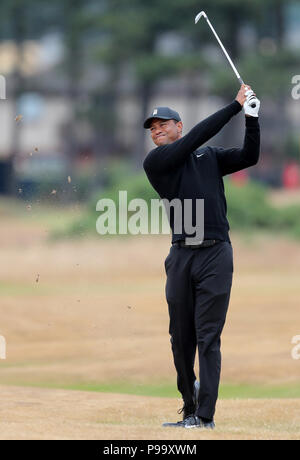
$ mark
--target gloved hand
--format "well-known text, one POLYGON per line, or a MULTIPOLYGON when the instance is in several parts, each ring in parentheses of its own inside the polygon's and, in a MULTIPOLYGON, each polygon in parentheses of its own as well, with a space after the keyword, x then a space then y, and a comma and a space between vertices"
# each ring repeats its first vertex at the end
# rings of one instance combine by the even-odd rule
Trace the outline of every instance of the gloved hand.
POLYGON ((245 93, 246 97, 246 100, 243 106, 245 112, 245 116, 246 115, 253 117, 258 117, 258 114, 260 106, 260 101, 256 96, 252 90, 248 89, 245 93), (250 105, 254 103, 257 105, 254 108, 250 105))

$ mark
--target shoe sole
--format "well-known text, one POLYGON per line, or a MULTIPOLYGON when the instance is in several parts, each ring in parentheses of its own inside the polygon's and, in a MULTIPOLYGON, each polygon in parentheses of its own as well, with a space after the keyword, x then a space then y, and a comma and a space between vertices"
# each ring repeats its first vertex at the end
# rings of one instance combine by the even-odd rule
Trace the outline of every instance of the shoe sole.
POLYGON ((198 425, 200 426, 194 425, 196 426, 186 426, 183 428, 188 429, 202 429, 205 427, 198 425))
POLYGON ((164 423, 163 422, 162 427, 167 428, 184 428, 184 426, 182 425, 180 425, 176 423, 164 423))
POLYGON ((208 427, 201 425, 187 426, 181 425, 177 423, 173 423, 169 422, 171 423, 164 423, 163 422, 162 427, 167 428, 169 427, 174 428, 194 429, 200 429, 213 430, 216 428, 214 427, 208 427))
POLYGON ((170 423, 169 423, 162 424, 162 427, 167 428, 169 427, 174 428, 193 429, 197 428, 200 429, 198 428, 203 428, 205 427, 197 426, 187 426, 181 425, 174 423, 175 424, 170 423))
POLYGON ((210 430, 214 430, 214 427, 209 427, 198 425, 200 426, 195 425, 197 426, 186 426, 183 428, 190 429, 201 429, 210 430))

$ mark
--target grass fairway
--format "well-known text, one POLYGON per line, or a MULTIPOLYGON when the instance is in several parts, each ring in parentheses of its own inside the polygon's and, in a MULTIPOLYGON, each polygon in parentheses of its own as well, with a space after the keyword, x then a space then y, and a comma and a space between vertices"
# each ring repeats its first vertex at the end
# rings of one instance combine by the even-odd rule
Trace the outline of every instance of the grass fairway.
MULTIPOLYGON (((168 316, 164 293, 165 277, 163 262, 169 250, 169 237, 100 238, 49 242, 47 236, 56 219, 54 213, 43 219, 32 206, 31 215, 14 215, 12 206, 8 209, 0 206, 5 215, 0 230, 0 311, 1 317, 0 334, 6 338, 7 358, 0 361, 0 400, 1 422, 0 431, 2 438, 50 438, 148 439, 172 439, 173 433, 168 434, 159 427, 164 420, 173 420, 181 403, 176 387, 176 380, 168 332, 168 316)), ((246 240, 233 234, 234 261, 235 271, 230 305, 222 339, 222 378, 216 416, 218 431, 201 435, 228 439, 251 438, 299 438, 299 360, 291 359, 292 337, 299 334, 299 286, 300 246, 294 241, 261 235, 246 240)), ((200 434, 179 434, 175 436, 200 436, 200 434)))
POLYGON ((300 399, 219 399, 217 407, 215 431, 162 428, 162 423, 166 421, 178 421, 177 401, 172 398, 163 398, 104 393, 63 390, 1 386, 0 399, 1 414, 0 425, 0 439, 60 439, 145 440, 210 440, 233 439, 239 440, 254 439, 264 440, 299 439, 300 433, 300 399))
MULTIPOLYGON (((177 390, 174 383, 156 384, 151 383, 137 384, 125 382, 116 382, 97 384, 93 383, 71 384, 49 384, 41 382, 37 384, 32 383, 28 383, 23 384, 19 382, 20 386, 35 387, 53 389, 60 389, 80 391, 87 391, 105 393, 113 393, 142 396, 146 396, 164 398, 175 398, 180 399, 181 395, 177 390)), ((260 385, 238 384, 224 384, 220 384, 219 393, 219 399, 247 399, 251 398, 258 399, 275 399, 290 398, 288 399, 300 398, 300 388, 298 384, 274 385, 260 385)))

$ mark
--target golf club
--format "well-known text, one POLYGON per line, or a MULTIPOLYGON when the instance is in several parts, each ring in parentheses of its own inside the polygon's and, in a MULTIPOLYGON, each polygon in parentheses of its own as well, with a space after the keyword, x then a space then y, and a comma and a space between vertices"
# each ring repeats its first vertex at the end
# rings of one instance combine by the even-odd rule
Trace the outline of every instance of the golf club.
MULTIPOLYGON (((195 20, 195 24, 198 24, 197 23, 201 17, 204 17, 215 36, 225 55, 233 70, 241 85, 245 83, 244 82, 240 76, 230 57, 227 52, 220 39, 204 11, 202 11, 196 15, 195 20)), ((250 98, 251 102, 251 107, 254 108, 256 107, 256 98, 253 94, 250 98)))

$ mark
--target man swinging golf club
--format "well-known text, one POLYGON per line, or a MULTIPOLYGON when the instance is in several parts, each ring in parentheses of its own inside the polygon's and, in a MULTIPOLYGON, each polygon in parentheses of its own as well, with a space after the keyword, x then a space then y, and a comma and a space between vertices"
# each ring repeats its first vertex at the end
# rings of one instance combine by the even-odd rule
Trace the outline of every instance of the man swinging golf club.
MULTIPOLYGON (((223 176, 233 173, 256 164, 259 158, 260 138, 258 115, 260 104, 258 99, 253 100, 255 95, 249 86, 242 84, 234 101, 194 126, 190 132, 182 136, 183 125, 179 113, 167 107, 156 107, 144 123, 144 128, 149 129, 153 141, 157 147, 148 154, 144 161, 144 168, 150 182, 161 198, 170 201, 176 198, 182 203, 182 215, 184 216, 185 199, 190 199, 194 202, 198 199, 204 199, 204 238, 197 243, 190 244, 185 240, 192 237, 183 228, 181 232, 174 231, 174 218, 170 214, 169 219, 172 232, 172 244, 170 252, 165 261, 166 279, 166 295, 170 317, 169 330, 175 367, 177 372, 177 385, 183 399, 183 420, 175 423, 167 423, 163 425, 187 428, 214 428, 214 415, 218 392, 221 365, 220 338, 225 321, 231 290, 233 268, 232 245, 228 234, 229 226, 226 215, 226 203, 224 191, 223 176), (200 147, 216 135, 231 118, 240 112, 244 107, 246 129, 242 148, 200 147), (198 348, 200 383, 196 380, 194 370, 195 354, 198 348)), ((194 214, 188 220, 196 221, 194 214)), ((191 213, 196 213, 193 206, 191 213)))

